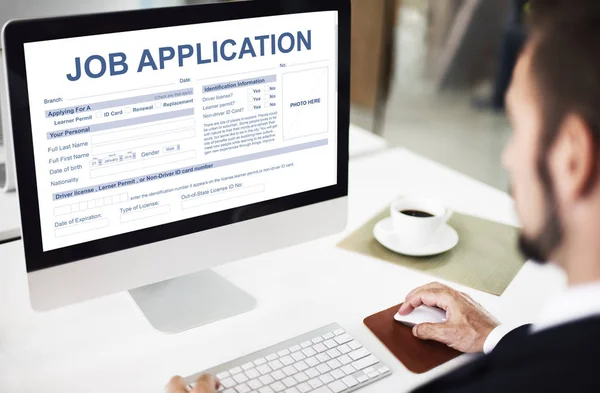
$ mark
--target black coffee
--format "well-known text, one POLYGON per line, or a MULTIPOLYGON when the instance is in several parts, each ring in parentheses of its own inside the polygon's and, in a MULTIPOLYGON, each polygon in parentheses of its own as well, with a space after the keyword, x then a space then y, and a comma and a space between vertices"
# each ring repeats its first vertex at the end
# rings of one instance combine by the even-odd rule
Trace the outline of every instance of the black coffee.
POLYGON ((426 212, 415 210, 402 210, 401 213, 408 216, 420 218, 429 218, 434 216, 435 215, 426 212))

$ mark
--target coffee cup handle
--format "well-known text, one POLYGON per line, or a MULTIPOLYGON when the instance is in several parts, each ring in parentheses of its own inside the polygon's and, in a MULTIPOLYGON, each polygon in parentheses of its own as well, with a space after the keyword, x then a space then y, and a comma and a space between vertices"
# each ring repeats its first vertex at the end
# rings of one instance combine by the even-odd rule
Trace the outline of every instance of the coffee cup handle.
POLYGON ((444 223, 448 223, 448 222, 452 217, 454 213, 453 210, 449 209, 447 209, 446 214, 444 216, 444 223))

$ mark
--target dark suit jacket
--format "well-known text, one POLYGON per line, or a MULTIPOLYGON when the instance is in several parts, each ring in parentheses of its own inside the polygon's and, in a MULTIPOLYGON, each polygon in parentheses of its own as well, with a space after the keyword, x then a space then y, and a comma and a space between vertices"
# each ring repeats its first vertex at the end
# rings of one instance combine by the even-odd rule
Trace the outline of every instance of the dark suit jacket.
POLYGON ((414 393, 472 393, 476 392, 505 393, 596 392, 600 392, 600 317, 595 317, 552 328, 533 335, 529 334, 529 326, 525 326, 513 331, 503 338, 491 354, 479 358, 457 370, 414 391, 414 393))

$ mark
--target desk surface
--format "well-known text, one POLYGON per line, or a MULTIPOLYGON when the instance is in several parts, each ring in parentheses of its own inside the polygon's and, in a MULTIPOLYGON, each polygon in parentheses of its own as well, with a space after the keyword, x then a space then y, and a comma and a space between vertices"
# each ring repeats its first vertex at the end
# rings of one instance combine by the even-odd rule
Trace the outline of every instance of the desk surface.
MULTIPOLYGON (((16 192, 6 194, 0 194, 0 243, 8 240, 20 238, 20 217, 16 192)), ((351 125, 350 130, 350 158, 352 159, 376 153, 386 149, 388 143, 382 138, 355 125, 351 125)))
MULTIPOLYGON (((0 350, 0 392, 161 392, 169 377, 176 374, 188 375, 295 336, 332 322, 338 322, 393 368, 394 375, 360 392, 407 391, 468 359, 463 357, 423 375, 410 374, 361 324, 364 317, 400 302, 407 293, 415 287, 433 280, 427 275, 336 248, 335 244, 377 212, 397 195, 404 193, 426 194, 435 197, 455 210, 510 224, 515 224, 511 200, 506 194, 402 149, 394 149, 350 163, 350 185, 349 226, 344 233, 299 246, 219 267, 215 271, 257 298, 259 306, 251 312, 176 335, 161 334, 151 328, 126 292, 43 314, 34 313, 28 305, 27 283, 20 241, 0 246, 0 350)), ((564 286, 564 276, 554 269, 528 263, 501 298, 459 286, 454 286, 470 294, 504 322, 527 322, 536 316, 531 314, 554 292, 564 286), (535 279, 536 291, 532 293, 530 285, 535 279)))

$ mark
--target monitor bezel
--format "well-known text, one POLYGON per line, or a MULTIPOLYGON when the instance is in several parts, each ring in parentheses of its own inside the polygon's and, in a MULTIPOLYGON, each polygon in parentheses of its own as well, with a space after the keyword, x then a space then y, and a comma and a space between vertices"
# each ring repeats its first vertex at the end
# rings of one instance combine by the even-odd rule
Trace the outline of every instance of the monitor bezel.
POLYGON ((50 18, 12 21, 6 25, 3 32, 7 79, 22 227, 22 232, 27 272, 34 272, 83 260, 196 233, 347 196, 348 186, 350 87, 350 0, 256 0, 227 3, 222 3, 50 18), (338 152, 337 185, 223 211, 49 251, 43 252, 38 195, 24 50, 26 43, 85 36, 176 26, 322 11, 338 11, 338 152))

